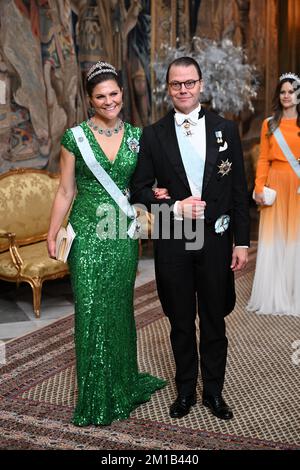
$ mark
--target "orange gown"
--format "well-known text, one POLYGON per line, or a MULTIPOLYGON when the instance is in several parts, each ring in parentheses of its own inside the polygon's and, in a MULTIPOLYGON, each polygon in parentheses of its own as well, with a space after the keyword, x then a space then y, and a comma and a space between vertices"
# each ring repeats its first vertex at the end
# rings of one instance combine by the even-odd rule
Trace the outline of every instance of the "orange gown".
MULTIPOLYGON (((288 314, 300 316, 300 195, 298 191, 300 180, 291 167, 273 135, 267 136, 268 128, 267 119, 262 124, 260 151, 257 167, 255 186, 255 193, 261 193, 265 185, 277 191, 276 200, 272 206, 262 206, 260 213, 258 248, 255 276, 251 296, 247 309, 259 313, 284 315, 288 314)), ((295 158, 300 159, 300 130, 295 119, 281 119, 280 129, 295 158)))

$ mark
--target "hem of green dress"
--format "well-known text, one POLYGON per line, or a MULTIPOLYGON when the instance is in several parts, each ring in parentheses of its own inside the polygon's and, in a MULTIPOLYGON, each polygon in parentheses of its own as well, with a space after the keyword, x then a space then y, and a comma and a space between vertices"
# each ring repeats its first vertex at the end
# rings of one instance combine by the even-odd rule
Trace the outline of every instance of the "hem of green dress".
POLYGON ((144 396, 142 399, 138 399, 132 403, 131 407, 127 410, 123 412, 119 412, 115 417, 112 413, 111 419, 104 420, 95 416, 91 417, 82 417, 75 412, 73 417, 72 422, 75 426, 82 427, 91 425, 98 426, 107 426, 111 424, 115 421, 122 421, 130 418, 130 414, 138 407, 142 404, 148 402, 151 398, 154 393, 160 389, 164 388, 168 382, 163 379, 156 378, 155 387, 146 394, 144 396))

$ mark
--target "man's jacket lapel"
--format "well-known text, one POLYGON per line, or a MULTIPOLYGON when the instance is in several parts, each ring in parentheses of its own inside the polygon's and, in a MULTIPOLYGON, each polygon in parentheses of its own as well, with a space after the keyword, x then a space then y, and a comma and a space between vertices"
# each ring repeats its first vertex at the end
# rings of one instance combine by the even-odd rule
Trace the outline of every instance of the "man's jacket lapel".
POLYGON ((170 111, 165 118, 160 121, 156 128, 156 131, 160 142, 172 166, 177 173, 181 180, 190 192, 190 188, 180 153, 175 129, 174 116, 173 111, 170 111))

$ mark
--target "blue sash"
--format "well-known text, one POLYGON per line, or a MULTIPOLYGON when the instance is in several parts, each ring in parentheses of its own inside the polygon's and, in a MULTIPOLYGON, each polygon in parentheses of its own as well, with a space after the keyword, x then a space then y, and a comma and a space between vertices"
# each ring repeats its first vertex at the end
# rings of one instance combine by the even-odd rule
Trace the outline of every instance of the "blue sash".
MULTIPOLYGON (((292 152, 285 139, 279 127, 277 127, 275 131, 273 133, 276 140, 287 160, 293 170, 299 179, 300 179, 300 160, 297 160, 292 152)), ((297 191, 298 194, 300 194, 300 184, 297 191)), ((269 121, 272 118, 268 118, 269 121)))

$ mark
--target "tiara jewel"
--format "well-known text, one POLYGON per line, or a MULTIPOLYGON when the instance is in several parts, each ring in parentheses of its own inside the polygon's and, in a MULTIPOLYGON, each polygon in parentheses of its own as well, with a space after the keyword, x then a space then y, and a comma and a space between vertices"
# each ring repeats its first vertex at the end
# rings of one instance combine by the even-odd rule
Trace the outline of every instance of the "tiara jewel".
POLYGON ((88 81, 92 79, 95 75, 103 73, 112 73, 116 75, 117 76, 118 75, 116 70, 115 67, 110 64, 106 62, 100 61, 97 62, 97 63, 92 66, 89 70, 87 74, 87 79, 88 81))
POLYGON ((117 72, 115 70, 109 69, 102 69, 100 70, 101 69, 97 70, 93 73, 87 77, 88 82, 89 81, 95 76, 99 74, 106 73, 111 73, 117 76, 117 72))
POLYGON ((104 68, 102 67, 108 68, 114 70, 115 70, 115 67, 110 64, 106 62, 100 61, 99 61, 91 67, 87 73, 87 76, 89 76, 95 69, 100 68, 104 68))
POLYGON ((299 76, 294 73, 290 72, 283 74, 279 77, 279 81, 281 81, 285 79, 291 79, 297 81, 300 85, 300 80, 299 76))

